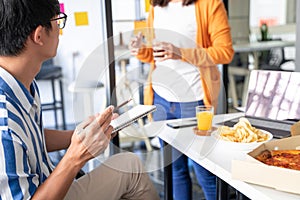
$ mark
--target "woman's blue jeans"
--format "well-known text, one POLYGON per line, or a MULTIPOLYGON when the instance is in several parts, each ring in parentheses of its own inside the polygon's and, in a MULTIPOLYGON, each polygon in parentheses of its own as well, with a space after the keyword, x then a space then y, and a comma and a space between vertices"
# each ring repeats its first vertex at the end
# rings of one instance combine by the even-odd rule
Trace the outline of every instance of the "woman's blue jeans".
MULTIPOLYGON (((192 199, 192 185, 189 171, 188 162, 189 158, 174 148, 172 148, 172 154, 173 186, 173 194, 175 200, 188 200, 192 199)), ((154 121, 158 121, 162 120, 195 117, 195 107, 198 105, 203 105, 203 101, 190 102, 184 103, 173 102, 169 102, 164 99, 155 93, 154 94, 154 103, 157 107, 157 110, 153 113, 153 117, 154 121)), ((191 160, 197 180, 201 187, 207 200, 216 200, 216 176, 195 162, 191 160)))

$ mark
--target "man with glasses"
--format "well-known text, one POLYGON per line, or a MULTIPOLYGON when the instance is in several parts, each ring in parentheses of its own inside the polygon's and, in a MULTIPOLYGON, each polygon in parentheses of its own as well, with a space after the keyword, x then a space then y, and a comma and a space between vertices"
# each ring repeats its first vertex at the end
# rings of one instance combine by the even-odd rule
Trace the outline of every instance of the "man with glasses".
POLYGON ((58 24, 59 29, 63 29, 65 26, 67 18, 67 15, 64 13, 60 12, 58 15, 58 17, 50 20, 51 21, 57 21, 57 26, 58 24))
POLYGON ((96 114, 78 125, 74 131, 64 131, 44 129, 42 123, 41 105, 37 83, 34 79, 44 61, 56 55, 59 38, 59 29, 64 28, 67 17, 64 13, 59 13, 59 4, 57 0, 0 0, 0 200, 9 199, 98 199, 159 199, 155 189, 138 158, 130 153, 114 155, 108 159, 99 167, 75 181, 76 175, 86 162, 104 151, 108 145, 111 138, 112 127, 110 125, 111 120, 115 117, 113 113, 113 106, 109 106, 101 113, 96 114), (53 168, 47 152, 58 150, 68 148, 66 153, 56 168, 53 168))

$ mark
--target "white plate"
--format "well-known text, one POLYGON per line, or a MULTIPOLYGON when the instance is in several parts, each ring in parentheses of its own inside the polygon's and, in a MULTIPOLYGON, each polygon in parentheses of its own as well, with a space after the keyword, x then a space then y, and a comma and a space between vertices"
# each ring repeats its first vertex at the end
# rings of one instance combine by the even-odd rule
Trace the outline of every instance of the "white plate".
POLYGON ((235 150, 246 151, 250 151, 254 149, 260 145, 271 140, 273 137, 273 136, 270 132, 260 129, 259 130, 268 135, 268 139, 266 141, 260 142, 243 143, 237 142, 226 141, 222 139, 219 135, 218 129, 211 134, 214 139, 218 140, 218 144, 216 145, 224 145, 224 147, 229 148, 235 150))

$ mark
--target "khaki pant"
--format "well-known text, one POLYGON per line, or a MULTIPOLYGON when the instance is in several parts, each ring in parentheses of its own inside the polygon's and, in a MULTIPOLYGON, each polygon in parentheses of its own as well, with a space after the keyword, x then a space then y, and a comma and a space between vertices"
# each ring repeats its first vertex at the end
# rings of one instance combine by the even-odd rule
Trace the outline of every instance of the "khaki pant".
POLYGON ((147 200, 158 200, 159 198, 157 193, 147 173, 146 174, 143 167, 138 157, 132 153, 121 153, 111 157, 98 167, 89 173, 83 176, 79 179, 73 182, 65 198, 67 200, 107 200, 128 199, 132 200, 136 199, 147 200))

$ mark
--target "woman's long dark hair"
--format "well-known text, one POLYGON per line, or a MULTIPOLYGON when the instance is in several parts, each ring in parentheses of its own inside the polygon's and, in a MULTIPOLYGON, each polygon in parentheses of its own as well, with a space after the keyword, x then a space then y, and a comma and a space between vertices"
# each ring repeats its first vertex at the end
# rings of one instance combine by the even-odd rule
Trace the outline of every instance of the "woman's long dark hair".
MULTIPOLYGON (((153 6, 157 6, 164 7, 168 5, 168 3, 172 0, 150 0, 150 4, 153 6)), ((183 6, 187 6, 197 1, 198 0, 183 0, 182 3, 183 6)))

